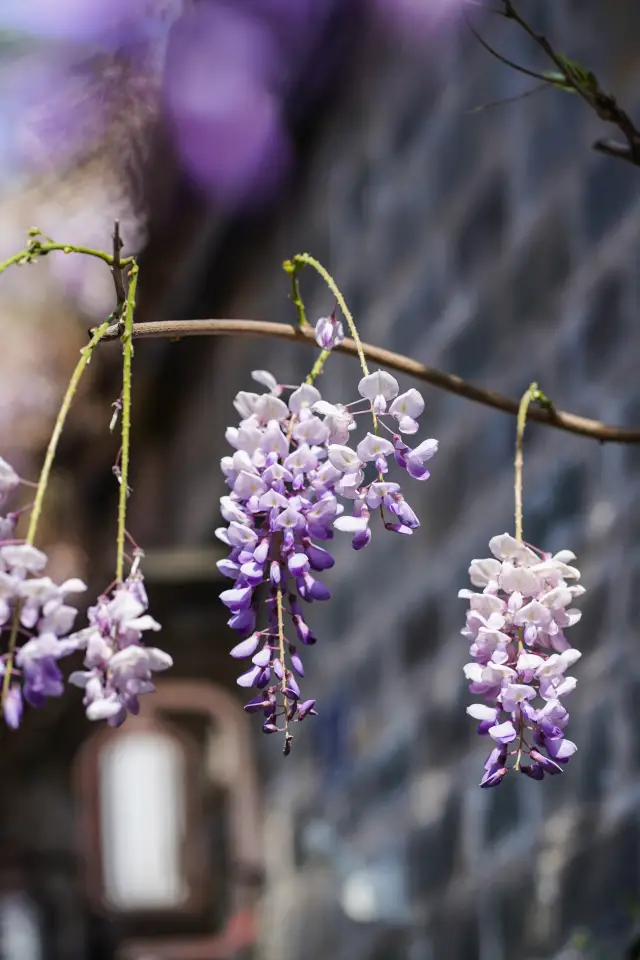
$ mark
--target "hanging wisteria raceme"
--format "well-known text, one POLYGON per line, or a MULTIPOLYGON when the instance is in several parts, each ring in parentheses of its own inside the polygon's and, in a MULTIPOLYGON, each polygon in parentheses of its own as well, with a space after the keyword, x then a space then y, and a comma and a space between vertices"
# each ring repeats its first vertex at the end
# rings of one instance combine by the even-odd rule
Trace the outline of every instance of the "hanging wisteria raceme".
MULTIPOLYGON (((264 733, 285 732, 285 753, 290 740, 288 724, 315 713, 315 700, 303 699, 297 679, 305 675, 297 643, 308 645, 317 642, 298 603, 329 600, 331 592, 315 575, 334 566, 332 554, 320 544, 333 539, 335 529, 351 534, 354 550, 365 548, 371 540, 370 517, 377 510, 386 530, 409 535, 419 526, 419 519, 404 498, 399 481, 387 479, 390 457, 413 478, 426 481, 430 473, 424 464, 437 452, 437 440, 428 439, 412 448, 399 437, 416 433, 425 402, 415 388, 400 395, 397 380, 382 370, 362 377, 358 389, 361 399, 346 405, 325 402, 316 386, 306 383, 290 391, 287 402, 281 398, 284 389, 268 371, 254 371, 253 378, 268 389, 268 393, 239 392, 233 403, 241 418, 238 427, 229 427, 225 436, 235 453, 222 458, 221 466, 231 493, 221 498, 221 512, 229 527, 218 529, 217 536, 230 547, 229 557, 217 563, 221 572, 236 583, 220 597, 231 613, 229 624, 242 638, 230 653, 234 658, 251 660, 251 667, 238 678, 238 685, 259 690, 244 708, 250 712, 264 712, 264 733), (369 432, 354 446, 348 444, 359 414, 373 417, 376 433, 369 432), (267 626, 258 630, 259 604, 264 595, 267 626), (298 641, 294 644, 285 636, 284 616, 291 622, 298 641), (348 513, 341 500, 351 504, 348 513)), ((319 322, 318 340, 324 343, 340 334, 334 317, 319 322), (331 338, 324 335, 331 326, 331 338)))
MULTIPOLYGON (((22 718, 24 699, 33 707, 43 707, 47 697, 58 697, 63 693, 64 685, 58 661, 77 649, 74 639, 66 636, 73 626, 77 611, 65 602, 67 595, 83 592, 86 588, 79 579, 70 579, 57 586, 50 577, 42 575, 47 563, 47 555, 25 541, 15 538, 19 513, 10 513, 0 519, 0 673, 5 690, 3 701, 4 719, 8 726, 16 730, 22 718)), ((7 462, 0 457, 0 508, 20 483, 20 477, 7 462)))
MULTIPOLYGON (((127 714, 139 712, 139 695, 153 691, 152 673, 172 666, 171 656, 161 650, 144 646, 142 639, 145 630, 160 630, 160 625, 146 613, 148 602, 137 556, 129 576, 121 586, 117 584, 88 611, 89 627, 71 634, 78 610, 64 602, 68 596, 84 592, 87 588, 78 578, 72 578, 59 585, 43 573, 47 563, 47 555, 29 543, 15 537, 19 513, 9 513, 0 517, 0 678, 8 684, 3 703, 4 720, 10 728, 16 729, 22 720, 24 701, 34 707, 43 707, 47 697, 59 697, 64 691, 64 679, 59 666, 60 660, 79 650, 85 650, 85 670, 72 673, 68 681, 84 688, 87 717, 92 720, 105 719, 114 727, 123 722, 127 714), (9 662, 11 675, 7 682, 5 676, 9 662)), ((0 508, 20 482, 20 478, 9 464, 0 457, 0 508)))
POLYGON ((147 613, 148 601, 143 577, 136 557, 129 578, 99 598, 97 604, 88 610, 89 626, 70 637, 76 648, 86 650, 84 662, 85 670, 72 673, 68 682, 85 690, 84 701, 88 720, 106 719, 111 726, 119 726, 126 718, 127 714, 139 714, 139 696, 155 691, 152 677, 154 672, 165 670, 172 666, 172 659, 166 652, 154 647, 146 647, 143 642, 144 631, 160 631, 161 625, 147 613))
POLYGON ((462 634, 471 641, 470 653, 473 661, 463 668, 471 693, 483 697, 486 702, 471 704, 466 711, 479 722, 478 733, 489 737, 495 744, 487 760, 481 787, 497 786, 511 768, 537 780, 560 772, 578 747, 563 735, 570 717, 561 700, 577 686, 575 678, 564 675, 582 655, 570 646, 563 631, 580 620, 581 612, 570 605, 586 590, 576 582, 580 577, 579 570, 570 565, 576 556, 565 550, 553 555, 539 551, 505 533, 492 539, 489 544, 493 557, 473 560, 469 569, 471 583, 483 591, 461 590, 458 595, 470 604, 462 634))

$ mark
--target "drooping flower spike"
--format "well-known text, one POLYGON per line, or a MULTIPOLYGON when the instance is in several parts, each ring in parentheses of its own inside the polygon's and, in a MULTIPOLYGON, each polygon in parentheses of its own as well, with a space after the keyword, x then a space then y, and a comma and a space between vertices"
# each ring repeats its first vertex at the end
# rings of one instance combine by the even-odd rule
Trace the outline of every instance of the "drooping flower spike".
POLYGON ((173 662, 169 654, 155 647, 146 647, 142 638, 146 631, 160 631, 161 625, 147 613, 148 601, 143 577, 136 557, 128 578, 99 599, 88 611, 89 626, 70 637, 76 648, 85 650, 84 671, 74 671, 69 678, 70 684, 84 689, 84 703, 88 720, 107 720, 110 726, 119 726, 129 714, 137 714, 140 708, 139 696, 155 691, 153 673, 171 668, 173 662))
MULTIPOLYGON (((138 557, 134 560, 129 577, 122 585, 117 585, 88 612, 90 627, 70 634, 78 611, 66 602, 68 596, 85 592, 86 586, 75 577, 57 586, 45 573, 47 555, 32 545, 15 537, 18 514, 10 514, 0 519, 0 677, 4 686, 3 705, 4 720, 13 730, 20 725, 25 702, 34 707, 43 707, 48 697, 59 697, 64 691, 64 680, 59 664, 60 660, 81 649, 86 651, 85 670, 72 673, 68 681, 84 688, 86 711, 89 719, 107 719, 111 725, 119 725, 129 713, 138 713, 138 696, 153 691, 152 672, 166 669, 173 664, 169 655, 158 649, 145 647, 142 642, 143 631, 160 629, 160 625, 146 613, 148 604, 138 557), (6 677, 9 663, 12 675, 6 677)), ((20 478, 7 462, 0 458, 0 507, 20 482, 20 478)))
MULTIPOLYGON (((15 729, 21 722, 25 701, 34 708, 43 706, 47 697, 60 696, 65 688, 58 662, 76 649, 75 641, 67 636, 73 625, 77 611, 66 603, 67 596, 85 591, 85 585, 75 577, 59 585, 43 573, 47 564, 47 555, 23 540, 16 539, 17 513, 10 513, 0 518, 0 673, 3 687, 3 715, 8 726, 15 729)), ((0 457, 0 508, 21 482, 19 476, 7 462, 0 457)))
POLYGON ((437 452, 437 440, 428 440, 411 449, 396 432, 414 434, 425 403, 416 389, 399 396, 397 380, 382 370, 361 378, 358 390, 362 399, 346 405, 325 402, 316 386, 307 383, 290 391, 287 402, 281 398, 282 388, 267 371, 255 371, 252 378, 268 388, 268 394, 239 392, 233 403, 241 418, 238 427, 228 427, 225 437, 235 452, 222 458, 221 467, 231 492, 221 498, 221 514, 229 526, 218 529, 217 536, 230 547, 229 557, 218 562, 219 570, 235 584, 220 597, 230 611, 229 625, 241 636, 231 653, 233 657, 250 661, 250 667, 238 678, 238 685, 260 691, 244 708, 249 712, 262 712, 264 733, 285 732, 285 750, 290 739, 287 725, 315 714, 315 700, 303 700, 297 680, 305 675, 297 644, 313 644, 317 639, 305 621, 299 602, 328 601, 331 592, 316 576, 335 564, 331 553, 319 544, 333 539, 334 530, 350 533, 354 550, 365 548, 371 540, 370 520, 372 511, 378 511, 387 530, 410 535, 419 525, 419 519, 404 498, 399 482, 386 480, 390 457, 412 477, 423 480, 430 474, 423 464, 437 452), (383 427, 385 434, 368 432, 354 447, 348 444, 359 413, 376 414, 376 428, 383 427), (258 626, 260 591, 264 594, 267 624, 263 629, 258 626), (292 625, 298 640, 294 645, 285 633, 284 615, 292 625), (342 501, 352 504, 348 515, 342 501))
POLYGON ((479 722, 478 733, 494 742, 480 786, 485 788, 499 785, 510 768, 537 780, 560 773, 578 747, 563 735, 570 717, 561 700, 577 686, 575 678, 564 675, 582 655, 567 642, 564 630, 578 622, 582 613, 571 605, 586 590, 576 582, 580 577, 580 571, 571 565, 576 556, 568 550, 553 555, 539 551, 505 533, 492 539, 489 544, 493 557, 473 560, 469 569, 471 584, 483 591, 461 590, 458 595, 470 604, 462 634, 471 641, 470 652, 472 661, 463 668, 471 692, 485 701, 468 706, 467 712, 479 722))

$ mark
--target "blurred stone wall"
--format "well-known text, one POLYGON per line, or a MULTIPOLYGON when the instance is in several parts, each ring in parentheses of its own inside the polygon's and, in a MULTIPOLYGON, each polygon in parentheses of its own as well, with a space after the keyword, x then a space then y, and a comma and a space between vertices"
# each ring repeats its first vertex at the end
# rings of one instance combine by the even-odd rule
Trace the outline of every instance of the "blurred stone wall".
MULTIPOLYGON (((264 912, 264 957, 282 960, 531 960, 591 956, 589 943, 607 944, 603 957, 618 957, 633 933, 640 893, 640 747, 640 659, 637 655, 640 572, 636 491, 640 467, 638 449, 603 445, 532 424, 527 432, 525 460, 525 537, 545 550, 574 549, 587 591, 572 641, 585 652, 572 701, 570 734, 580 749, 563 776, 538 784, 511 774, 497 790, 478 790, 485 750, 466 714, 464 604, 456 598, 471 558, 486 555, 488 538, 513 527, 512 455, 515 425, 511 418, 426 387, 422 434, 441 440, 429 482, 406 487, 423 526, 409 541, 375 528, 372 545, 359 555, 337 536, 332 603, 312 611, 321 641, 308 655, 305 691, 317 698, 320 717, 299 729, 291 758, 283 762, 278 745, 262 737, 269 879, 264 912)), ((356 80, 322 128, 305 182, 257 254, 238 261, 236 287, 218 315, 294 319, 281 261, 304 248, 329 265, 354 312, 362 337, 516 397, 535 378, 558 407, 619 424, 640 424, 638 279, 640 172, 589 150, 603 129, 578 99, 552 90, 506 105, 477 108, 534 85, 494 60, 465 32, 454 42, 418 52, 392 50, 381 38, 367 41, 356 80)), ((210 474, 236 389, 250 388, 249 370, 265 366, 288 383, 305 375, 313 357, 307 348, 241 340, 213 344, 185 404, 182 429, 164 463, 177 488, 189 477, 190 494, 166 521, 168 538, 193 542, 215 526, 215 487, 210 474)), ((640 116, 637 3, 581 4, 535 4, 559 47, 587 60, 635 116, 640 116)), ((512 25, 495 18, 481 25, 487 39, 512 58, 539 68, 539 57, 512 25)), ((358 366, 351 359, 335 357, 321 380, 324 397, 345 402, 356 397, 358 366)), ((332 308, 331 297, 306 274, 302 283, 312 319, 332 308)))

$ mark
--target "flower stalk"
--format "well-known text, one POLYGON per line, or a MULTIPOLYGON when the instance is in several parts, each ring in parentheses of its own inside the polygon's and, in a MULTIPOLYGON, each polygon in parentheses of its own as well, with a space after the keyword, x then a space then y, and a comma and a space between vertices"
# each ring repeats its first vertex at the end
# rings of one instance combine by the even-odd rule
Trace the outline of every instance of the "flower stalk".
POLYGON ((515 539, 519 541, 523 540, 523 505, 522 501, 523 487, 523 455, 524 433, 526 425, 527 416, 531 403, 539 399, 542 395, 536 383, 532 382, 523 395, 518 408, 516 434, 516 447, 514 465, 515 472, 514 483, 515 517, 515 539))
POLYGON ((124 329, 122 334, 123 362, 122 412, 120 482, 118 513, 116 571, 116 579, 120 584, 123 580, 126 531, 126 514, 129 489, 128 484, 130 460, 130 447, 132 380, 133 336, 133 323, 135 308, 135 299, 139 269, 136 262, 131 265, 129 289, 124 314, 124 329))
MULTIPOLYGON (((105 321, 93 332, 90 342, 82 349, 80 358, 73 372, 63 399, 48 445, 37 488, 26 537, 26 544, 30 546, 34 544, 48 484, 59 441, 71 406, 83 374, 90 361, 95 348, 105 334, 109 326, 109 321, 105 321)), ((9 637, 2 689, 2 707, 6 703, 11 683, 16 643, 20 624, 21 605, 19 601, 14 611, 9 637)))

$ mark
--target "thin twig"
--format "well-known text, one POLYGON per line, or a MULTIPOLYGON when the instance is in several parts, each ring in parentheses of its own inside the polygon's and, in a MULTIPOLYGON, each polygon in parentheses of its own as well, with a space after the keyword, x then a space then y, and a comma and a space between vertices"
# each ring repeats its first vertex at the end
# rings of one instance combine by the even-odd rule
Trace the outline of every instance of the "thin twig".
POLYGON ((546 80, 544 83, 515 95, 498 99, 481 104, 468 111, 468 114, 478 114, 486 110, 519 102, 529 98, 541 92, 548 91, 550 85, 546 80))
MULTIPOLYGON (((177 339, 190 336, 244 336, 285 340, 317 347, 313 329, 302 330, 287 324, 264 321, 247 320, 216 319, 137 323, 133 325, 133 338, 138 339, 155 339, 160 338, 177 339)), ((422 364, 413 359, 363 342, 362 347, 364 356, 369 360, 427 383, 435 387, 514 416, 518 413, 519 401, 474 385, 459 377, 422 364)), ((599 421, 552 409, 531 408, 528 415, 529 419, 555 428, 601 441, 631 444, 640 443, 640 430, 611 426, 599 421)), ((346 339, 333 350, 355 356, 359 353, 353 340, 346 339)), ((119 337, 119 324, 112 324, 102 340, 113 340, 119 337)))
POLYGON ((601 120, 617 126, 627 140, 627 149, 615 147, 608 140, 599 140, 592 147, 600 152, 624 159, 640 167, 640 133, 627 113, 622 109, 613 95, 605 93, 600 87, 597 77, 563 55, 557 52, 547 38, 532 28, 516 9, 512 0, 503 0, 505 17, 517 23, 544 52, 558 68, 565 80, 568 87, 572 88, 594 111, 601 120))
POLYGON ((123 273, 120 261, 120 253, 123 246, 123 242, 120 236, 119 227, 119 220, 116 219, 114 224, 113 241, 113 262, 111 270, 114 281, 115 288, 118 306, 121 310, 126 300, 127 296, 124 281, 123 273))
POLYGON ((593 150, 617 159, 621 159, 634 165, 638 165, 633 149, 628 144, 607 138, 603 138, 593 143, 592 148, 593 150))
MULTIPOLYGON (((93 257, 101 260, 112 267, 113 261, 113 256, 105 251, 83 246, 50 242, 43 243, 35 236, 30 242, 28 247, 0 263, 0 273, 4 272, 10 266, 32 263, 52 252, 62 252, 67 255, 73 253, 93 257)), ((134 261, 134 257, 128 257, 119 262, 122 268, 131 266, 134 261)))
POLYGON ((550 79, 543 74, 524 67, 507 58, 494 49, 480 34, 473 26, 467 16, 467 26, 475 38, 481 45, 486 50, 496 59, 510 68, 529 77, 540 80, 547 85, 552 85, 550 79))

